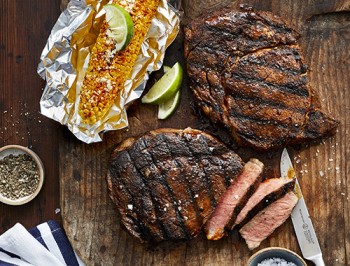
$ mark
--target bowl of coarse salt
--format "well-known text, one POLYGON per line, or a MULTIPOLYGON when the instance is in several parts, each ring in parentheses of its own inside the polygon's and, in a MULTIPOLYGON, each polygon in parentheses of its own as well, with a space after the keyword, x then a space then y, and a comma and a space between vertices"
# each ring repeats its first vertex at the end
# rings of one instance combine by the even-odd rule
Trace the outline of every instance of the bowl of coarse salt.
POLYGON ((270 247, 258 251, 250 257, 247 263, 247 266, 307 266, 306 262, 302 259, 299 255, 292 251, 284 248, 278 247, 270 247))
POLYGON ((42 187, 44 179, 44 169, 43 164, 38 155, 28 148, 17 145, 8 145, 0 148, 0 202, 10 205, 21 205, 30 201, 36 197, 40 191, 42 187))

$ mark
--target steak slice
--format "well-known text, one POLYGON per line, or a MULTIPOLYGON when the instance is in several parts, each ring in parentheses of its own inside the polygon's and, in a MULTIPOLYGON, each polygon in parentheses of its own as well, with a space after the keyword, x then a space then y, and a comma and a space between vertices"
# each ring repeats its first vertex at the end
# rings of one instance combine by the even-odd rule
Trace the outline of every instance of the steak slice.
POLYGON ((247 244, 249 249, 254 249, 258 247, 262 241, 266 239, 276 229, 285 222, 290 215, 292 211, 298 200, 298 197, 293 193, 295 192, 290 191, 281 198, 274 202, 259 213, 238 231, 245 240, 247 244))
POLYGON ((232 226, 231 221, 235 221, 238 213, 245 204, 260 182, 260 176, 263 170, 263 165, 258 159, 252 159, 247 162, 243 168, 243 171, 237 177, 223 195, 215 209, 211 215, 208 221, 205 223, 204 230, 208 239, 213 240, 217 240, 223 237, 225 233, 225 229, 231 229, 232 226))
POLYGON ((149 132, 137 138, 130 138, 121 143, 114 151, 111 157, 107 175, 107 182, 110 196, 117 207, 122 223, 128 232, 142 242, 159 242, 165 240, 186 240, 195 237, 200 231, 204 222, 210 216, 218 201, 238 174, 242 170, 244 163, 237 154, 230 150, 222 143, 210 135, 200 131, 188 128, 184 130, 170 129, 160 129, 149 132))
POLYGON ((249 199, 244 207, 238 215, 233 227, 238 225, 242 226, 256 215, 260 211, 265 207, 283 196, 288 192, 294 189, 295 183, 295 179, 287 178, 270 178, 261 183, 253 195, 249 199))
POLYGON ((334 134, 339 123, 330 116, 324 113, 315 106, 307 75, 307 67, 303 61, 300 47, 297 41, 299 37, 296 31, 289 27, 278 17, 269 12, 255 12, 251 11, 239 12, 227 8, 195 19, 184 28, 185 38, 185 54, 190 85, 195 97, 195 103, 206 117, 214 123, 223 124, 239 145, 247 145, 259 150, 266 150, 300 142, 320 138, 334 134))

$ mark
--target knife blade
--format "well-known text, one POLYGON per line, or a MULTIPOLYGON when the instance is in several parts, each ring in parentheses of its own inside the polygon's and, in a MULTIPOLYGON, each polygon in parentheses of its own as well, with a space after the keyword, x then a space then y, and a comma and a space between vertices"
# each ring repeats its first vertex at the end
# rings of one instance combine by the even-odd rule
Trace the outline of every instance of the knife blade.
POLYGON ((305 259, 313 261, 317 266, 324 266, 325 264, 323 260, 322 253, 319 244, 312 222, 310 218, 304 198, 301 191, 299 183, 297 178, 290 158, 288 154, 287 149, 284 149, 282 153, 280 165, 281 177, 288 178, 295 178, 296 182, 294 191, 299 199, 296 205, 292 211, 291 216, 293 225, 302 254, 305 259))

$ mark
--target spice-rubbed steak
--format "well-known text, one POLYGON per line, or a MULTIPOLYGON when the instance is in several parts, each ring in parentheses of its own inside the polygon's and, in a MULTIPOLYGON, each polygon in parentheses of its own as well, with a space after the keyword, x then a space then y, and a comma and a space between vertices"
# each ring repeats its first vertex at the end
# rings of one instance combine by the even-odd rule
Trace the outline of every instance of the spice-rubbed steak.
POLYGON ((111 158, 107 176, 107 180, 110 196, 117 207, 123 224, 129 233, 143 242, 158 242, 164 240, 172 240, 191 239, 199 233, 204 222, 211 214, 222 195, 245 165, 239 156, 213 137, 201 131, 190 129, 181 130, 171 129, 158 129, 147 133, 137 138, 130 138, 121 143, 115 150, 111 158))
POLYGON ((185 27, 185 54, 190 84, 196 98, 195 102, 206 116, 214 123, 222 123, 229 131, 238 144, 251 146, 257 149, 264 150, 327 136, 335 133, 338 122, 314 106, 312 95, 307 76, 307 68, 303 61, 299 45, 297 44, 298 34, 290 28, 278 17, 268 12, 236 12, 227 8, 205 16, 195 19, 185 27))

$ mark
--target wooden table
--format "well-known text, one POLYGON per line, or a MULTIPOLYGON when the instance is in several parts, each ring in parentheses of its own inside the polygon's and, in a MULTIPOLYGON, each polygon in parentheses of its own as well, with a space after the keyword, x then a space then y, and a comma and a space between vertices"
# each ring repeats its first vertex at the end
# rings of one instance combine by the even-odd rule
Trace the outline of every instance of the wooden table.
POLYGON ((0 142, 1 146, 12 144, 27 146, 37 153, 42 160, 45 167, 45 182, 41 192, 33 201, 23 206, 10 206, 0 203, 0 234, 18 222, 27 227, 31 227, 50 219, 61 221, 61 213, 56 213, 60 207, 59 196, 59 144, 62 137, 62 127, 58 124, 39 114, 39 102, 45 82, 36 74, 36 70, 40 55, 52 28, 60 13, 60 1, 22 0, 0 0, 0 142))
MULTIPOLYGON (((141 245, 120 228, 115 208, 108 197, 105 180, 106 168, 110 154, 117 143, 127 137, 160 127, 170 127, 183 128, 188 126, 207 129, 212 128, 194 116, 190 105, 192 98, 185 77, 181 104, 176 114, 166 121, 157 121, 155 107, 143 105, 137 101, 128 109, 130 129, 105 134, 103 142, 89 145, 80 142, 65 128, 39 115, 38 104, 43 84, 35 72, 40 53, 50 30, 59 13, 59 3, 48 1, 24 1, 2 0, 0 22, 1 75, 0 84, 1 144, 19 144, 31 146, 44 161, 47 177, 43 190, 34 201, 22 207, 11 207, 0 204, 0 233, 18 221, 29 227, 48 219, 60 219, 60 215, 55 213, 56 207, 61 209, 64 227, 74 247, 88 265, 243 265, 252 253, 236 233, 216 242, 210 242, 201 237, 189 242, 174 244, 166 243, 153 247, 141 245)), ((309 78, 312 86, 318 94, 323 109, 331 112, 342 122, 336 135, 318 144, 297 147, 293 150, 295 166, 324 255, 326 265, 350 265, 350 178, 346 175, 350 173, 348 136, 350 132, 349 116, 350 100, 350 1, 311 1, 295 0, 283 1, 272 0, 268 1, 234 1, 236 8, 241 3, 246 3, 258 10, 269 10, 281 16, 301 33, 302 37, 300 41, 306 61, 310 68, 309 78)), ((290 219, 267 240, 259 248, 271 246, 282 246, 300 253, 290 219)), ((185 21, 203 11, 203 7, 212 8, 225 4, 220 1, 210 1, 184 0, 185 21)), ((167 52, 166 63, 170 64, 178 60, 182 62, 182 34, 167 52)))

